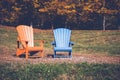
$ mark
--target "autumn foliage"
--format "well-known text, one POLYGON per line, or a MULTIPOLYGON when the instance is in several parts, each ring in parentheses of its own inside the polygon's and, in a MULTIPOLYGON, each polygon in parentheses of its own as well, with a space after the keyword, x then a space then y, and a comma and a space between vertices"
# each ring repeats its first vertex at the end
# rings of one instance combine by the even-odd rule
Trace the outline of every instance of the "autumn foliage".
POLYGON ((67 27, 73 29, 102 29, 103 23, 104 25, 103 21, 105 21, 106 28, 109 29, 119 29, 120 24, 118 22, 120 19, 119 15, 120 13, 120 1, 118 0, 0 0, 0 24, 9 25, 13 25, 13 26, 21 24, 31 25, 29 24, 33 23, 31 24, 35 27, 43 29, 51 29, 52 27, 56 28, 57 27, 67 27), (104 20, 103 16, 107 18, 104 20))

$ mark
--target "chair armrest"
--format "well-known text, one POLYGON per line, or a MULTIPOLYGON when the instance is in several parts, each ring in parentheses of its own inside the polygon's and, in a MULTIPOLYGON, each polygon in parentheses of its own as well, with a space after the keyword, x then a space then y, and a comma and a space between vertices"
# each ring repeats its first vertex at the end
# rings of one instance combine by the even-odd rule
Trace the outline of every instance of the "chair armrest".
POLYGON ((72 46, 76 43, 73 42, 69 42, 69 46, 72 46))
POLYGON ((57 44, 53 41, 52 43, 51 41, 51 45, 54 46, 57 44))

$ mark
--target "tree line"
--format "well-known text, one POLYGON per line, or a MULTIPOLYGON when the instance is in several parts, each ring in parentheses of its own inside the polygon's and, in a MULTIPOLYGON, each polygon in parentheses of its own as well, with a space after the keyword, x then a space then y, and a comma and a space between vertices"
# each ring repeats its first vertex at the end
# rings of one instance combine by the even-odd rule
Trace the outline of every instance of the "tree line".
POLYGON ((33 25, 33 27, 43 29, 49 29, 61 27, 64 27, 72 29, 98 29, 102 30, 111 29, 120 29, 120 0, 0 0, 0 24, 4 25, 8 25, 15 26, 22 24, 29 25, 33 25))

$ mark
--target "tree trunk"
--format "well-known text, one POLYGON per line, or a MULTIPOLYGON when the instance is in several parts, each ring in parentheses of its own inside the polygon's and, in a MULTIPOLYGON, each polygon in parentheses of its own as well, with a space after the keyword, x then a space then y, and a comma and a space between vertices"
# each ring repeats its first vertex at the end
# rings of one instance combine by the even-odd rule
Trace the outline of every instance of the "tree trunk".
POLYGON ((103 29, 105 32, 106 28, 106 18, 104 14, 103 19, 103 29))

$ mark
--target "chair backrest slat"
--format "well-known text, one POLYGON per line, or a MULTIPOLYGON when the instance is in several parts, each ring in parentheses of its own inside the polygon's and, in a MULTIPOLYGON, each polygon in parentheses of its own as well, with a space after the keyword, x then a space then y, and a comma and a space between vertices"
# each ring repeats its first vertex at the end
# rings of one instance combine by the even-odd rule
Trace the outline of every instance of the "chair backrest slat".
POLYGON ((55 39, 56 45, 56 47, 68 47, 69 45, 70 38, 71 32, 71 30, 64 28, 57 28, 59 29, 55 29, 54 32, 53 30, 55 39))
POLYGON ((34 45, 33 39, 34 41, 33 32, 33 28, 29 26, 21 25, 19 26, 17 26, 17 30, 19 38, 23 46, 26 47, 25 44, 24 40, 25 41, 28 41, 28 45, 29 47, 33 47, 34 45))
POLYGON ((31 41, 30 46, 33 47, 34 45, 34 40, 33 29, 31 25, 30 28, 29 27, 30 31, 31 35, 30 33, 30 39, 31 41))

